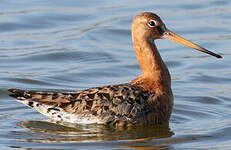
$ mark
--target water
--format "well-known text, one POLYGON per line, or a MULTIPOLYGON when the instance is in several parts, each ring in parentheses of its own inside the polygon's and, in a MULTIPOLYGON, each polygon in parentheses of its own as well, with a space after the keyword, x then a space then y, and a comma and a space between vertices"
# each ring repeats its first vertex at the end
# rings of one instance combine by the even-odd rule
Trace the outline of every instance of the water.
POLYGON ((167 0, 145 1, 130 1, 126 0, 108 1, 82 1, 70 0, 44 1, 28 0, 14 1, 2 0, 0 7, 0 100, 0 149, 126 149, 209 149, 231 149, 231 81, 230 77, 231 71, 229 65, 231 61, 230 51, 231 9, 231 2, 227 0, 195 0, 190 2, 185 0, 173 1, 167 0), (103 85, 128 82, 140 74, 140 70, 132 46, 130 31, 131 22, 134 16, 142 11, 152 11, 158 13, 169 28, 182 36, 195 42, 222 55, 224 59, 217 59, 166 40, 158 40, 157 44, 162 56, 170 70, 172 77, 172 87, 175 99, 174 109, 169 126, 150 126, 127 129, 117 129, 95 125, 82 126, 67 124, 56 124, 42 115, 24 106, 8 96, 7 88, 16 88, 40 90, 52 90, 63 91, 76 90, 103 85))

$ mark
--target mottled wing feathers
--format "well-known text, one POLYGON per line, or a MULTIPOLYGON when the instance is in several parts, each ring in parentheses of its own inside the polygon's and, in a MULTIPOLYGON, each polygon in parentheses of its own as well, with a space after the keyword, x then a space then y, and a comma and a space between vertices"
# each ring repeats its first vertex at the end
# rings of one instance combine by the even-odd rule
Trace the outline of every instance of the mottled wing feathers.
POLYGON ((130 122, 131 123, 135 123, 137 119, 144 116, 151 111, 147 101, 149 97, 155 94, 143 90, 136 85, 128 84, 122 84, 120 85, 112 85, 101 87, 91 88, 86 90, 74 92, 47 92, 27 91, 16 89, 8 89, 13 94, 9 95, 17 99, 21 102, 30 107, 35 109, 41 113, 54 119, 59 120, 76 123, 95 123, 110 124, 114 125, 120 123, 130 122))

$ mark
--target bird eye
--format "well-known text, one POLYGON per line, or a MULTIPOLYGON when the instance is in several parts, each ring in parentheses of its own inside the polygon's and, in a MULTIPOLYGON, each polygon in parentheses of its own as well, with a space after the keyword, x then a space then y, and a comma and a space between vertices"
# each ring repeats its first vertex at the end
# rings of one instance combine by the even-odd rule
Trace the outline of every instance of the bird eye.
POLYGON ((151 19, 148 23, 149 26, 152 27, 156 26, 157 25, 156 21, 152 20, 151 19))

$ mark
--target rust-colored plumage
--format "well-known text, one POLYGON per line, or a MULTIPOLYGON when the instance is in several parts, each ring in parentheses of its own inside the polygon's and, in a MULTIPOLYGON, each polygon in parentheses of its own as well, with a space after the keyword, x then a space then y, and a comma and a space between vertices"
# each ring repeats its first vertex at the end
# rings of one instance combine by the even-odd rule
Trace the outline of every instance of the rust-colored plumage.
POLYGON ((13 93, 10 96, 14 97, 26 105, 37 110, 37 111, 54 119, 62 121, 83 124, 87 124, 94 123, 118 126, 146 125, 157 124, 167 124, 171 115, 173 104, 173 96, 171 88, 171 79, 170 74, 155 45, 154 40, 164 38, 172 40, 179 43, 209 54, 221 59, 221 56, 205 49, 187 40, 186 40, 167 29, 161 19, 155 14, 149 12, 145 12, 136 16, 132 24, 132 38, 134 43, 134 47, 139 64, 142 71, 141 75, 129 83, 117 85, 111 85, 92 88, 81 91, 68 92, 62 93, 63 92, 30 91, 15 89, 9 89, 9 91, 13 93))

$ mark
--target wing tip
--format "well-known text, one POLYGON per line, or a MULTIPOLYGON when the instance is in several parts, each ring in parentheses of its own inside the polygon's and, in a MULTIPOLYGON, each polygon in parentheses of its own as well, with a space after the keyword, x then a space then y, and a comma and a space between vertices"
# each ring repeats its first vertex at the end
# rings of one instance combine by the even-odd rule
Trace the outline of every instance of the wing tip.
POLYGON ((25 91, 23 90, 11 88, 7 90, 12 93, 8 95, 19 100, 25 100, 27 98, 25 94, 25 91))
POLYGON ((23 90, 12 88, 8 89, 9 92, 14 93, 20 93, 25 92, 23 90))

